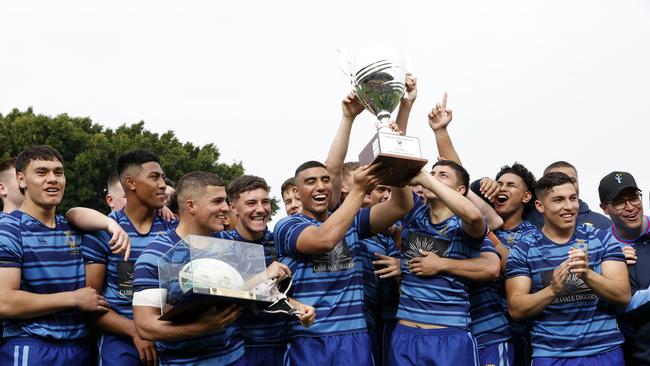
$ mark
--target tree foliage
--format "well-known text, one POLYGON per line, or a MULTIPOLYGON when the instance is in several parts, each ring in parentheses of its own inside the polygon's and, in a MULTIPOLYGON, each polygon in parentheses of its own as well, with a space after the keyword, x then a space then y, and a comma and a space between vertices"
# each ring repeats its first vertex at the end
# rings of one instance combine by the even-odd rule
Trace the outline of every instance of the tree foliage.
MULTIPOLYGON (((71 207, 81 206, 93 208, 105 213, 108 208, 104 202, 106 182, 110 174, 114 173, 114 165, 117 157, 126 151, 137 148, 145 148, 151 150, 160 157, 163 169, 169 178, 176 181, 185 173, 198 170, 216 173, 228 183, 245 172, 240 161, 229 164, 219 162, 220 152, 214 144, 196 146, 189 142, 180 142, 172 130, 161 134, 154 133, 145 129, 143 121, 129 125, 123 125, 113 130, 92 122, 90 118, 71 117, 66 114, 62 114, 55 117, 34 114, 30 107, 25 111, 13 110, 6 116, 0 115, 0 159, 14 157, 25 148, 37 144, 49 145, 58 150, 63 156, 67 183, 63 202, 59 208, 61 212, 71 207)), ((277 203, 274 199, 274 213, 277 208, 277 203)))

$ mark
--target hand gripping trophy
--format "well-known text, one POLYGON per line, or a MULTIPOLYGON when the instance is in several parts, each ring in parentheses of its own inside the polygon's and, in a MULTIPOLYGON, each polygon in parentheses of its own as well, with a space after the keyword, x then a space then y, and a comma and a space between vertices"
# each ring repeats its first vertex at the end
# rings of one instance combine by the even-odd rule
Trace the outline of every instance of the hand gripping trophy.
POLYGON ((359 156, 359 162, 364 165, 381 164, 392 169, 393 173, 383 184, 395 186, 403 186, 414 176, 418 173, 427 162, 421 155, 419 138, 399 135, 390 128, 390 120, 391 114, 399 104, 405 90, 405 80, 406 74, 401 55, 394 49, 382 47, 362 48, 353 60, 346 60, 343 64, 343 70, 349 77, 361 104, 377 117, 376 127, 377 133, 362 151, 359 156))

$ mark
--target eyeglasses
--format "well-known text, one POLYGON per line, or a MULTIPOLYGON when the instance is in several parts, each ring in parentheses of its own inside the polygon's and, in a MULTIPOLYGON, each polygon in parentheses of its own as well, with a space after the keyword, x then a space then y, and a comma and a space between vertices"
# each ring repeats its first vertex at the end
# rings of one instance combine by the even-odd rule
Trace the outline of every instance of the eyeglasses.
POLYGON ((642 200, 642 195, 641 193, 637 193, 636 195, 630 198, 614 201, 609 202, 615 210, 619 211, 623 210, 626 206, 628 202, 632 205, 632 206, 637 207, 641 206, 642 200))

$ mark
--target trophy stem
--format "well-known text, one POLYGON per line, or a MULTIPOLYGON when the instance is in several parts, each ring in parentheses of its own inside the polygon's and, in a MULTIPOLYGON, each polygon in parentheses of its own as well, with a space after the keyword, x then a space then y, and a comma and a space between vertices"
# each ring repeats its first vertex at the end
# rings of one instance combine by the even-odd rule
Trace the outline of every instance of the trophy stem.
POLYGON ((381 113, 377 115, 378 121, 377 123, 376 121, 376 128, 378 132, 391 133, 395 133, 390 127, 390 114, 388 113, 381 113))

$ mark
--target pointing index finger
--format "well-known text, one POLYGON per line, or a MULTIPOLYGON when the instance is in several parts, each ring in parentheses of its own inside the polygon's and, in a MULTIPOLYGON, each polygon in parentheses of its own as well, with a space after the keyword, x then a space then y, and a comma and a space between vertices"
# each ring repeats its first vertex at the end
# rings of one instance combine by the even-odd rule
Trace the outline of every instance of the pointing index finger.
POLYGON ((447 92, 445 92, 443 96, 442 104, 442 108, 445 109, 446 109, 447 99, 447 92))

